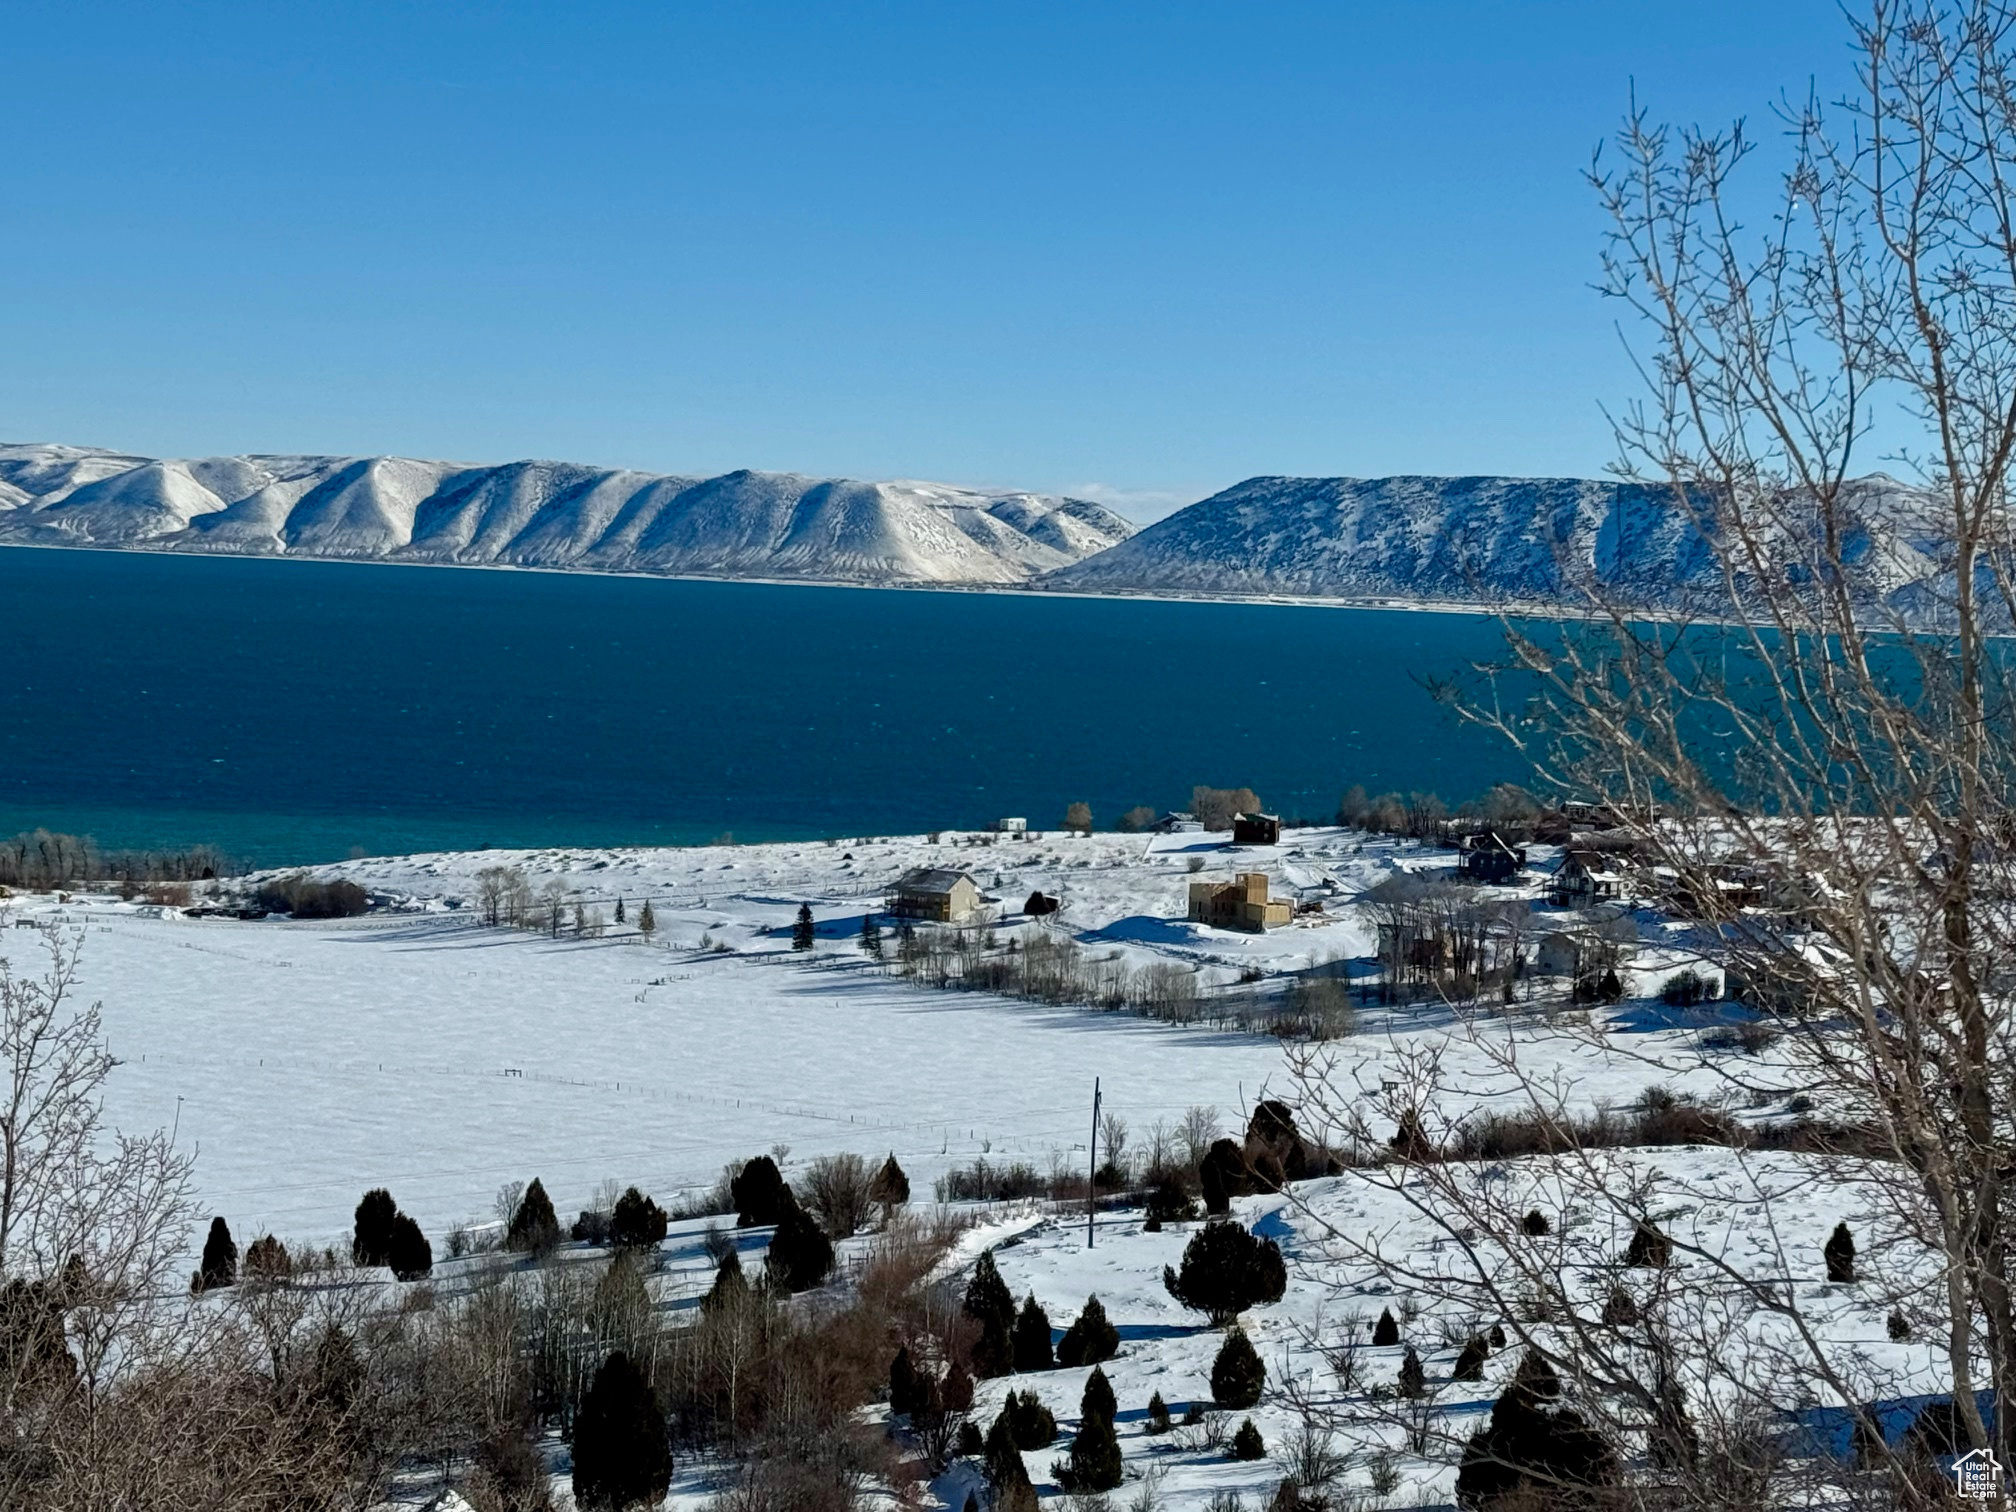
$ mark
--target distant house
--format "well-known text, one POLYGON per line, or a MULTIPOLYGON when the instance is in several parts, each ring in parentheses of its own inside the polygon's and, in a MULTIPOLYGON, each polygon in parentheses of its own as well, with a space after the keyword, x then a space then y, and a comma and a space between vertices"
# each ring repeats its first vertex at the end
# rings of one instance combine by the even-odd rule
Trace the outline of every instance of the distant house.
POLYGON ((1577 847, 1568 849, 1554 873, 1550 891, 1552 900, 1558 904, 1576 906, 1620 898, 1628 880, 1614 857, 1597 850, 1577 847))
POLYGON ((1242 813, 1235 816, 1233 826, 1233 843, 1239 845, 1275 845, 1280 843, 1282 828, 1281 819, 1275 815, 1256 813, 1242 813))
POLYGON ((1192 813, 1172 811, 1164 814, 1149 827, 1152 831, 1159 834, 1204 833, 1204 826, 1192 813))
POLYGON ((968 921, 977 914, 985 900, 980 888, 970 874, 959 870, 938 868, 919 868, 904 874, 896 883, 888 899, 886 912, 897 917, 956 924, 968 921))
POLYGON ((1268 878, 1264 872, 1242 873, 1230 882, 1199 881, 1189 884, 1188 920, 1222 928, 1258 932, 1287 925, 1291 921, 1293 906, 1290 899, 1270 899, 1268 878))
POLYGON ((1540 974, 1581 979, 1628 965, 1638 952, 1636 926, 1629 919, 1616 919, 1597 924, 1573 926, 1551 932, 1542 938, 1536 951, 1535 964, 1540 974))
POLYGON ((1028 829, 1027 819, 1023 817, 1003 817, 995 821, 992 827, 995 832, 1006 834, 1026 834, 1028 829))
POLYGON ((1459 871, 1466 879, 1483 883, 1504 883, 1526 867, 1527 856, 1525 849, 1511 845, 1496 830, 1468 834, 1462 838, 1459 871))

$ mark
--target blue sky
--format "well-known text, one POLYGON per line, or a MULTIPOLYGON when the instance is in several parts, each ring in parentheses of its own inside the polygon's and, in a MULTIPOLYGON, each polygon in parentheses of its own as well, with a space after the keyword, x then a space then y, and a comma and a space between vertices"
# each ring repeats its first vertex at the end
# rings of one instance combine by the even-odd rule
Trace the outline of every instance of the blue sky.
POLYGON ((748 467, 1080 490, 1147 517, 1253 474, 1595 473, 1613 454, 1600 406, 1631 388, 1611 309, 1591 291, 1602 225, 1581 173, 1636 91, 1659 116, 1761 121, 1781 88, 1838 87, 1847 64, 1845 24, 1825 0, 1251 4, 489 4, 39 5, 0 0, 5 232, 0 234, 0 439, 73 441, 161 454, 261 451, 391 452, 486 462, 536 455, 676 472, 748 467))

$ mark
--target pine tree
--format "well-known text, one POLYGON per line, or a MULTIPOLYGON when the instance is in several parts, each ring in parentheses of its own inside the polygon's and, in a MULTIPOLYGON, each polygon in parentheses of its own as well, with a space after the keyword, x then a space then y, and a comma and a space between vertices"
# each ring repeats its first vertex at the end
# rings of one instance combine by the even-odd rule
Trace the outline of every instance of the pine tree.
POLYGON ((410 1282, 424 1278, 431 1272, 432 1262, 431 1245, 415 1221, 402 1212, 395 1214, 385 1262, 399 1281, 410 1282))
POLYGON ((1056 1355, 1057 1364, 1067 1367, 1097 1364, 1113 1358, 1118 1352, 1119 1336, 1095 1294, 1088 1298, 1085 1307, 1058 1343, 1056 1355))
POLYGON ((815 923, 809 903, 801 903, 792 932, 792 948, 797 951, 808 951, 813 948, 816 936, 815 923))
POLYGON ((860 950, 873 960, 879 962, 883 959, 883 949, 882 932, 877 916, 872 913, 868 913, 863 916, 860 938, 860 950))
POLYGON ((1508 1339, 1502 1324, 1494 1324, 1488 1335, 1488 1342, 1492 1350, 1501 1350, 1507 1347, 1508 1339))
POLYGON ((1452 1372, 1452 1378, 1457 1381, 1478 1382, 1483 1380, 1484 1368, 1489 1352, 1485 1338, 1480 1335, 1471 1335, 1466 1341, 1459 1354, 1452 1372))
POLYGON ((1019 1373, 1044 1371, 1054 1368, 1055 1360, 1052 1345, 1050 1321, 1032 1292, 1026 1299, 1017 1317, 1012 1334, 1014 1369, 1019 1373))
POLYGON ((1403 1159, 1413 1161, 1426 1161, 1432 1159, 1434 1152, 1433 1144, 1417 1111, 1409 1107, 1400 1116, 1396 1132, 1389 1141, 1390 1147, 1403 1159))
POLYGON ((1629 1291, 1620 1285, 1613 1285, 1608 1294, 1602 1312, 1602 1320, 1605 1325, 1618 1328, 1635 1326, 1639 1320, 1639 1310, 1629 1291))
POLYGON ((366 1192, 355 1209, 352 1254, 353 1262, 360 1267, 380 1266, 388 1263, 393 1222, 398 1210, 390 1192, 380 1187, 366 1192))
POLYGON ((1550 1233, 1551 1226, 1545 1214, 1536 1208, 1529 1210, 1524 1217, 1521 1225, 1523 1233, 1530 1237, 1544 1237, 1550 1233))
POLYGON ((1231 1408, 1248 1408, 1259 1402, 1265 1379, 1265 1366, 1242 1328, 1233 1327, 1229 1332, 1214 1361, 1211 1372, 1212 1399, 1220 1406, 1231 1408))
POLYGON ((1427 1394, 1425 1371, 1415 1349, 1409 1346, 1406 1350, 1398 1372, 1397 1381, 1398 1394, 1404 1399, 1417 1400, 1427 1394))
POLYGON ((730 1196, 737 1209, 737 1225, 743 1227, 775 1225, 780 1219, 786 1204, 786 1186, 775 1162, 768 1156, 758 1156, 745 1163, 741 1171, 730 1183, 730 1196))
POLYGON ((611 1213, 610 1240, 620 1248, 653 1248, 664 1239, 668 1226, 668 1217, 654 1201, 632 1185, 619 1197, 611 1213))
POLYGON ((892 1219, 894 1208, 907 1203, 910 1198, 910 1183, 892 1151, 871 1182, 868 1194, 870 1201, 882 1206, 885 1224, 892 1219))
POLYGON ((1146 1419, 1147 1429, 1150 1433, 1159 1434, 1168 1432, 1171 1427, 1171 1416, 1166 1403, 1158 1391, 1152 1395, 1147 1410, 1146 1419))
POLYGON ((237 1279, 238 1250, 223 1216, 215 1216, 209 1229, 193 1291, 200 1292, 233 1286, 237 1279))
POLYGON ((1101 1368, 1095 1368, 1089 1375, 1081 1396, 1081 1417, 1098 1416, 1113 1420, 1117 1413, 1117 1399, 1109 1380, 1101 1368))
POLYGON ((973 1348, 973 1371, 984 1379, 1008 1373, 1013 1363, 1012 1331, 1015 1309, 1011 1294, 1000 1277, 990 1250, 982 1255, 967 1286, 961 1309, 980 1326, 980 1336, 973 1348))
POLYGON ((1230 1451, 1231 1458, 1238 1461, 1256 1461, 1265 1457, 1266 1450, 1263 1437, 1249 1416, 1242 1423, 1232 1440, 1230 1451))
POLYGON ((1564 1488, 1613 1485, 1621 1479, 1621 1466, 1613 1449, 1579 1413, 1559 1404, 1562 1383, 1538 1351, 1529 1351, 1493 1408, 1489 1424, 1473 1435, 1464 1453, 1455 1488, 1460 1506, 1485 1507, 1526 1496, 1537 1505, 1564 1505, 1564 1488))
POLYGON ((623 898, 619 897, 616 901, 614 916, 614 922, 620 925, 626 921, 625 903, 623 898))
POLYGON ((642 904, 637 923, 638 932, 648 944, 657 929, 655 913, 648 898, 642 904))
POLYGON ((724 1255, 717 1268, 717 1272, 709 1291, 702 1304, 703 1312, 712 1313, 735 1308, 750 1295, 750 1288, 737 1251, 731 1250, 724 1255))
POLYGON ((792 1200, 777 1224, 766 1257, 766 1277, 789 1293, 797 1293, 818 1286, 831 1271, 834 1255, 832 1244, 816 1222, 792 1200))
POLYGON ((1855 1279, 1856 1248, 1850 1231, 1845 1222, 1840 1222, 1823 1248, 1828 1282, 1833 1283, 1853 1283, 1855 1279))
POLYGON ((625 1351, 615 1351, 603 1361, 581 1402, 573 1430, 573 1489, 577 1504, 584 1509, 621 1509, 641 1503, 656 1505, 669 1490, 671 1466, 665 1416, 648 1384, 625 1351))
POLYGON ((913 1418, 928 1401, 928 1384, 918 1372, 907 1345, 901 1346, 892 1360, 889 1375, 889 1399, 891 1414, 913 1418))
POLYGON ((561 1236, 557 1216, 539 1178, 535 1177, 527 1187, 507 1227, 505 1249, 531 1253, 538 1256, 548 1255, 558 1246, 561 1236))
POLYGON ((1641 1220, 1637 1224, 1628 1247, 1624 1263, 1628 1267, 1663 1268, 1670 1264, 1672 1246, 1670 1239, 1651 1223, 1641 1220))
POLYGON ((1004 1401, 1003 1416, 1007 1419, 1011 1436, 1018 1449, 1026 1452, 1046 1447, 1055 1441, 1057 1434, 1054 1416, 1036 1393, 1032 1391, 1010 1392, 1004 1401))
POLYGON ((1066 1490, 1077 1492, 1101 1492, 1119 1487, 1123 1477, 1122 1457, 1111 1414, 1092 1413, 1083 1417, 1072 1444, 1068 1460, 1053 1466, 1053 1473, 1066 1490))
POLYGON ((1279 1301, 1286 1288, 1286 1265, 1275 1241, 1258 1238, 1234 1222, 1212 1222, 1195 1234, 1186 1247, 1179 1272, 1165 1266, 1164 1283, 1169 1294, 1187 1307, 1207 1313, 1215 1325, 1227 1324, 1250 1307, 1279 1301))
POLYGON ((243 1259, 243 1274, 247 1281, 277 1281, 285 1278, 292 1273, 292 1261, 283 1243, 270 1233, 254 1241, 248 1246, 243 1259))
POLYGON ((1021 1451, 1015 1442, 1009 1414, 1004 1408, 986 1435, 983 1452, 984 1471, 990 1485, 995 1490, 997 1507, 1006 1504, 1007 1495, 1015 1488, 1029 1488, 1033 1499, 1033 1492, 1021 1451))
POLYGON ((1382 1308, 1382 1312, 1373 1329, 1372 1342, 1374 1346, 1383 1347, 1397 1346, 1400 1342, 1398 1325, 1389 1308, 1382 1308))

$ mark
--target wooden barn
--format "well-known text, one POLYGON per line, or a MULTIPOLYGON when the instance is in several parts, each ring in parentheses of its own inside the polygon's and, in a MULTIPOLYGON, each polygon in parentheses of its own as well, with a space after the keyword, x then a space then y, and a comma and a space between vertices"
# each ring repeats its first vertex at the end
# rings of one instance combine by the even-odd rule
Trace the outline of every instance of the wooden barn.
POLYGON ((888 898, 886 912, 897 917, 955 924, 967 922, 977 914, 985 900, 980 888, 970 874, 959 870, 939 868, 917 868, 899 878, 888 898))

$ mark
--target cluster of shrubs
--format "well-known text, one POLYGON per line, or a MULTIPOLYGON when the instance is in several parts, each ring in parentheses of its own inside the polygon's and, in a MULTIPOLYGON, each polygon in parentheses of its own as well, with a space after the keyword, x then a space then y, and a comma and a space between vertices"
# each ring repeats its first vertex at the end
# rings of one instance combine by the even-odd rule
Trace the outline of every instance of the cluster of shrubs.
POLYGON ((368 895, 359 884, 348 880, 318 881, 299 874, 263 882, 256 891, 254 899, 258 907, 273 913, 286 913, 300 919, 346 918, 363 915, 369 907, 368 895))

